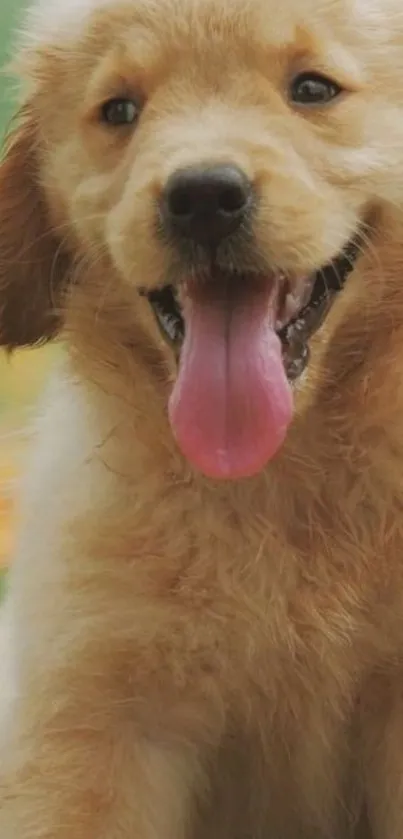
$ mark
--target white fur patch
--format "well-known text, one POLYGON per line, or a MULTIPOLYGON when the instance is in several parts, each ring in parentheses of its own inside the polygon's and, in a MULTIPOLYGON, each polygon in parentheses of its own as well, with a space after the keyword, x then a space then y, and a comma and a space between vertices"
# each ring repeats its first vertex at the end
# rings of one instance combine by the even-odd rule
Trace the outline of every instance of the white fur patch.
POLYGON ((37 44, 52 41, 56 39, 59 43, 73 41, 82 30, 87 18, 96 10, 108 4, 111 0, 37 0, 28 11, 25 18, 23 30, 23 41, 28 45, 33 42, 37 44))

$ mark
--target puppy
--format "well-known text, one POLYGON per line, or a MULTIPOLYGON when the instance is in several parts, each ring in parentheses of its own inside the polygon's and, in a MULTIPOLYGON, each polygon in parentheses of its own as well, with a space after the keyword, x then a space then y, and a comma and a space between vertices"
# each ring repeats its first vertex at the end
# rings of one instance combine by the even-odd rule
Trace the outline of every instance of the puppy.
POLYGON ((66 352, 47 394, 21 504, 22 525, 6 603, 8 661, 2 661, 4 681, 1 735, 0 839, 401 839, 403 835, 403 437, 403 8, 400 0, 68 0, 44 0, 30 12, 14 63, 21 82, 20 112, 6 144, 0 170, 0 340, 8 350, 62 336, 66 352))

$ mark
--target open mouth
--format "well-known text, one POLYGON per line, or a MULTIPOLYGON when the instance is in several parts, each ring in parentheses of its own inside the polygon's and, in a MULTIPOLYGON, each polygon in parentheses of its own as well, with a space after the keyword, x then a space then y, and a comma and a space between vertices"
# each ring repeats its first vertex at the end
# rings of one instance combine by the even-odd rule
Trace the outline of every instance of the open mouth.
POLYGON ((282 445, 293 416, 293 396, 290 383, 298 379, 309 360, 309 340, 321 325, 336 295, 343 287, 354 266, 361 249, 359 237, 354 237, 337 258, 312 276, 291 284, 283 274, 268 280, 257 275, 239 276, 233 272, 217 271, 215 276, 194 279, 148 292, 147 296, 165 340, 173 347, 178 359, 178 372, 169 403, 169 414, 172 430, 183 453, 192 464, 209 477, 231 479, 247 477, 260 472, 282 445))
MULTIPOLYGON (((321 326, 329 311, 336 295, 342 290, 349 275, 353 270, 360 251, 360 237, 354 236, 339 255, 302 284, 308 292, 308 299, 304 299, 304 295, 292 297, 287 294, 287 285, 284 289, 282 312, 277 319, 276 330, 282 345, 283 361, 289 382, 296 381, 303 372, 309 360, 309 340, 321 326)), ((177 288, 172 285, 167 285, 160 289, 153 290, 146 295, 151 305, 161 332, 165 340, 179 353, 185 334, 185 322, 177 288)))

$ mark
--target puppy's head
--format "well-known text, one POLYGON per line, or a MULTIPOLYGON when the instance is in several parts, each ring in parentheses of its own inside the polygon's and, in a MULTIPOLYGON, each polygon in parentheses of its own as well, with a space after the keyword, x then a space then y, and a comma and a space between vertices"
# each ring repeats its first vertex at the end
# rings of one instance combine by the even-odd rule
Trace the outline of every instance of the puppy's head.
POLYGON ((342 280, 358 257, 357 243, 372 211, 385 203, 396 204, 403 198, 403 93, 401 89, 403 16, 400 0, 324 0, 182 0, 42 0, 29 18, 20 64, 26 86, 22 117, 7 146, 0 170, 0 339, 9 348, 50 338, 57 331, 71 282, 80 283, 80 258, 108 259, 115 294, 130 302, 133 333, 142 307, 152 307, 169 352, 178 357, 178 372, 169 407, 172 428, 184 453, 197 466, 212 476, 237 477, 259 471, 281 445, 292 415, 292 394, 287 380, 299 370, 305 348, 302 336, 315 308, 321 310, 329 286, 342 280))

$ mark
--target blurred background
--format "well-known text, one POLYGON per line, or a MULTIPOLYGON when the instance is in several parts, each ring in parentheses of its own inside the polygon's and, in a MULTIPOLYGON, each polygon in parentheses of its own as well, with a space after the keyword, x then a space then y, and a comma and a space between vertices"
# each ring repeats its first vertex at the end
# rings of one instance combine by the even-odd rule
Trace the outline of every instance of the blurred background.
MULTIPOLYGON (((8 564, 14 536, 14 504, 18 486, 18 481, 28 443, 28 429, 31 416, 43 387, 56 350, 50 347, 44 349, 25 351, 16 354, 9 358, 0 349, 0 588, 4 570, 8 564)), ((11 54, 13 39, 13 29, 19 25, 26 0, 0 0, 0 66, 4 69, 11 54)), ((0 136, 3 137, 14 108, 12 82, 4 73, 0 78, 0 136)))

